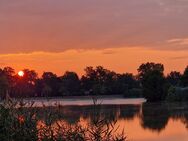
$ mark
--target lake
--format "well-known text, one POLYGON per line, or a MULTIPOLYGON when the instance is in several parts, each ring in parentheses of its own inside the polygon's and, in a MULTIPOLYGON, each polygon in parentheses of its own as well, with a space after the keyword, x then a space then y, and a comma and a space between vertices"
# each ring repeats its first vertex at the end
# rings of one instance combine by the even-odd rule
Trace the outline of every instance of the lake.
POLYGON ((145 99, 130 99, 114 98, 116 99, 108 98, 96 100, 99 105, 95 106, 95 114, 94 111, 93 101, 90 99, 76 99, 78 100, 72 99, 59 99, 41 100, 35 100, 35 107, 37 107, 41 115, 41 118, 43 118, 43 113, 44 109, 50 109, 55 115, 57 111, 61 116, 53 120, 58 121, 63 121, 73 125, 77 123, 83 125, 87 124, 92 121, 95 117, 97 112, 97 116, 104 117, 111 121, 117 121, 116 126, 117 130, 120 134, 123 129, 129 140, 134 141, 188 141, 188 103, 145 103, 145 99), (54 105, 58 105, 62 105, 57 108, 53 107, 54 105), (42 108, 41 107, 42 105, 47 105, 42 108), (51 106, 47 108, 46 106, 51 106))

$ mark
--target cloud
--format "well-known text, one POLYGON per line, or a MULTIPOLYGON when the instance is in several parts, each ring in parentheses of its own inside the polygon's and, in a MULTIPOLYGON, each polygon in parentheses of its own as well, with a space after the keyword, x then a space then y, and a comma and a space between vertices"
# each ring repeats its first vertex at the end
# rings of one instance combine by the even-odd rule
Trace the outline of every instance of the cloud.
POLYGON ((174 38, 176 39, 171 39, 167 41, 167 42, 171 44, 184 45, 188 45, 188 38, 174 38))
POLYGON ((181 60, 188 59, 188 56, 178 56, 176 57, 172 57, 169 59, 176 60, 181 60))
POLYGON ((21 69, 27 68, 36 70, 40 75, 45 71, 51 71, 58 74, 58 75, 62 75, 65 71, 74 71, 80 74, 84 74, 84 68, 87 66, 96 66, 101 65, 108 69, 113 70, 119 73, 131 72, 132 73, 137 74, 137 69, 141 63, 149 62, 163 63, 165 66, 165 73, 169 72, 173 70, 182 71, 184 70, 185 66, 187 66, 188 58, 182 58, 187 56, 188 51, 163 51, 157 50, 159 51, 138 47, 136 48, 117 48, 90 50, 80 50, 82 51, 74 50, 70 50, 56 53, 52 52, 38 52, 28 53, 12 54, 0 55, 0 61, 1 59, 0 67, 10 66, 16 69, 16 71, 23 70, 21 69), (107 55, 103 53, 108 51, 115 52, 107 55))
POLYGON ((168 49, 173 50, 177 49, 182 50, 187 49, 183 44, 179 44, 183 47, 174 46, 164 41, 178 37, 185 38, 188 36, 188 29, 186 27, 188 23, 187 13, 188 13, 188 0, 144 0, 140 1, 136 0, 120 0, 116 1, 112 0, 55 0, 39 0, 35 1, 31 0, 20 0, 14 1, 0 0, 0 24, 1 22, 0 31, 1 31, 0 38, 0 53, 21 53, 37 51, 56 52, 60 52, 71 49, 90 49, 113 48, 136 46, 142 46, 157 49, 168 49))

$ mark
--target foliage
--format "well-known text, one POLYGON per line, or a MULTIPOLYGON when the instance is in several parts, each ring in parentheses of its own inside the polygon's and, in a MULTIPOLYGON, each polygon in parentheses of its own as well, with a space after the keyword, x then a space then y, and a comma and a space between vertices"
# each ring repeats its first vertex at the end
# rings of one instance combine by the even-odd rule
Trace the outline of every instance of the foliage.
POLYGON ((81 86, 80 81, 78 75, 74 72, 68 72, 68 71, 59 79, 61 79, 60 90, 59 90, 63 96, 66 95, 70 96, 73 95, 80 95, 80 90, 81 86))
POLYGON ((123 132, 120 135, 116 134, 115 123, 109 122, 107 119, 97 116, 93 122, 85 127, 78 124, 72 125, 63 122, 59 120, 55 120, 55 117, 61 116, 59 112, 55 115, 52 114, 51 111, 48 111, 42 115, 46 115, 46 119, 41 119, 36 109, 31 106, 35 103, 29 103, 17 102, 7 102, 7 101, 0 105, 0 139, 4 141, 125 141, 126 138, 123 132), (29 108, 25 108, 26 105, 29 108))
POLYGON ((1 99, 5 99, 6 95, 17 98, 32 97, 51 97, 72 96, 89 95, 93 96, 98 95, 123 95, 126 97, 141 97, 141 91, 143 92, 143 96, 149 101, 160 101, 165 99, 171 86, 180 87, 184 87, 188 86, 188 66, 182 75, 180 72, 173 71, 165 77, 163 71, 164 73, 164 66, 159 63, 148 62, 140 65, 138 69, 138 75, 134 75, 130 73, 124 73, 120 74, 113 71, 107 69, 101 66, 93 67, 85 67, 85 74, 79 77, 77 73, 66 71, 63 76, 58 76, 51 72, 43 72, 42 77, 38 77, 38 74, 34 70, 24 69, 24 76, 22 77, 15 73, 14 69, 10 67, 6 67, 0 70, 0 95, 1 99))
POLYGON ((89 91, 91 94, 96 95, 103 95, 118 94, 122 94, 129 89, 133 88, 134 87, 139 87, 138 84, 138 83, 133 75, 129 73, 122 74, 118 74, 112 71, 105 69, 101 66, 97 66, 96 68, 91 67, 87 67, 85 70, 86 74, 84 76, 83 75, 81 80, 84 91, 89 91))
POLYGON ((14 70, 13 69, 9 67, 5 67, 4 69, 0 69, 0 96, 1 98, 5 98, 7 93, 8 92, 9 92, 13 85, 14 84, 13 81, 14 70))
POLYGON ((142 64, 138 69, 138 77, 141 82, 143 89, 143 94, 145 98, 149 101, 159 101, 164 99, 165 98, 164 87, 165 82, 164 73, 163 75, 164 68, 162 64, 148 63, 144 64, 142 64))
POLYGON ((82 85, 86 92, 87 91, 93 91, 91 92, 95 95, 103 95, 108 93, 108 94, 112 93, 113 89, 113 86, 116 81, 117 78, 115 73, 106 69, 105 70, 102 66, 98 66, 94 69, 93 67, 87 67, 85 70, 86 74, 82 77, 81 82, 82 80, 82 85))
POLYGON ((148 63, 141 64, 138 69, 138 77, 141 81, 142 80, 149 74, 153 72, 158 72, 162 74, 163 74, 164 68, 164 66, 162 64, 158 63, 157 64, 152 62, 146 62, 148 63))
POLYGON ((168 94, 166 98, 167 101, 187 101, 188 99, 188 87, 184 88, 176 87, 173 87, 173 86, 169 88, 168 94))
POLYGON ((143 94, 142 89, 134 88, 132 89, 130 89, 124 92, 124 97, 127 98, 142 98, 143 96, 143 94))
POLYGON ((187 66, 184 71, 183 75, 182 76, 182 81, 181 81, 183 86, 185 87, 188 86, 188 66, 187 66))
POLYGON ((129 92, 127 91, 132 91, 132 89, 139 89, 140 87, 139 88, 139 83, 136 79, 134 75, 130 73, 123 73, 125 74, 120 74, 118 75, 117 86, 118 86, 117 91, 119 91, 119 93, 123 93, 125 96, 125 93, 129 92))
POLYGON ((182 76, 180 72, 174 71, 170 72, 167 76, 166 79, 169 84, 173 86, 177 86, 180 85, 182 76))
POLYGON ((6 93, 8 89, 9 85, 7 78, 4 76, 0 76, 0 94, 2 98, 5 98, 6 93))
POLYGON ((25 69, 24 71, 23 69, 24 75, 24 77, 20 77, 17 73, 14 77, 13 75, 14 79, 14 84, 12 84, 13 86, 11 89, 10 93, 9 94, 13 97, 31 97, 35 96, 35 83, 38 77, 37 73, 33 70, 25 69))
POLYGON ((51 72, 44 72, 42 76, 41 83, 39 86, 38 89, 41 89, 38 91, 41 91, 42 96, 52 97, 53 96, 57 96, 61 93, 59 93, 60 80, 57 76, 57 75, 51 72), (42 87, 40 87, 41 84, 42 87))

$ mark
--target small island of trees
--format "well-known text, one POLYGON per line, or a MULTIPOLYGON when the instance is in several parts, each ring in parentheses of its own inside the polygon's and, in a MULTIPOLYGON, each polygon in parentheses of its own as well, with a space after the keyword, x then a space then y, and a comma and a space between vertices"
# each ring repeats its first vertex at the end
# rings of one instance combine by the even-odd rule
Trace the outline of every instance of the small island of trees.
POLYGON ((52 97, 75 96, 79 96, 112 95, 123 95, 127 98, 134 98, 143 97, 152 102, 167 100, 170 101, 188 101, 188 65, 182 75, 180 72, 174 71, 170 72, 166 77, 164 74, 164 68, 163 64, 150 62, 139 65, 137 76, 130 73, 126 73, 120 74, 110 70, 106 69, 101 66, 93 67, 85 67, 85 74, 79 78, 78 73, 69 71, 65 72, 63 76, 58 76, 51 72, 44 72, 40 78, 35 70, 24 69, 23 71, 24 75, 22 77, 15 73, 14 69, 10 67, 7 67, 0 69, 0 93, 1 99, 5 99, 7 94, 8 95, 13 98, 41 97, 52 97))

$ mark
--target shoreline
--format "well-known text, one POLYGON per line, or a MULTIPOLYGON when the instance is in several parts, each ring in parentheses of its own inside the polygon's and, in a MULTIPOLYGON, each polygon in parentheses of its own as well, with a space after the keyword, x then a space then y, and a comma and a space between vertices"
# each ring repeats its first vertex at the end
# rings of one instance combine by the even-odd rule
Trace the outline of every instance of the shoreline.
MULTIPOLYGON (((61 100, 67 100, 72 99, 77 100, 77 99, 81 100, 79 99, 84 100, 89 100, 91 99, 92 101, 92 98, 102 99, 106 99, 119 98, 123 98, 124 100, 124 97, 123 95, 105 95, 91 96, 87 95, 89 96, 69 96, 55 97, 37 97, 23 98, 12 98, 15 100, 21 100, 19 99, 28 100, 52 100, 56 99, 61 100)), ((127 98, 125 98, 125 99, 129 99, 127 98)))
MULTIPOLYGON (((59 97, 41 98, 34 98, 12 99, 12 101, 18 101, 19 103, 19 100, 27 104, 23 107, 29 107, 33 102, 33 107, 41 107, 45 106, 49 107, 53 106, 52 107, 60 105, 61 106, 89 106, 94 104, 95 103, 101 105, 135 105, 144 103, 146 100, 143 98, 124 98, 124 97, 120 95, 115 95, 117 96, 100 96, 93 100, 91 96, 87 96, 65 97, 59 97)), ((2 101, 0 102, 1 104, 2 102, 2 101)))

